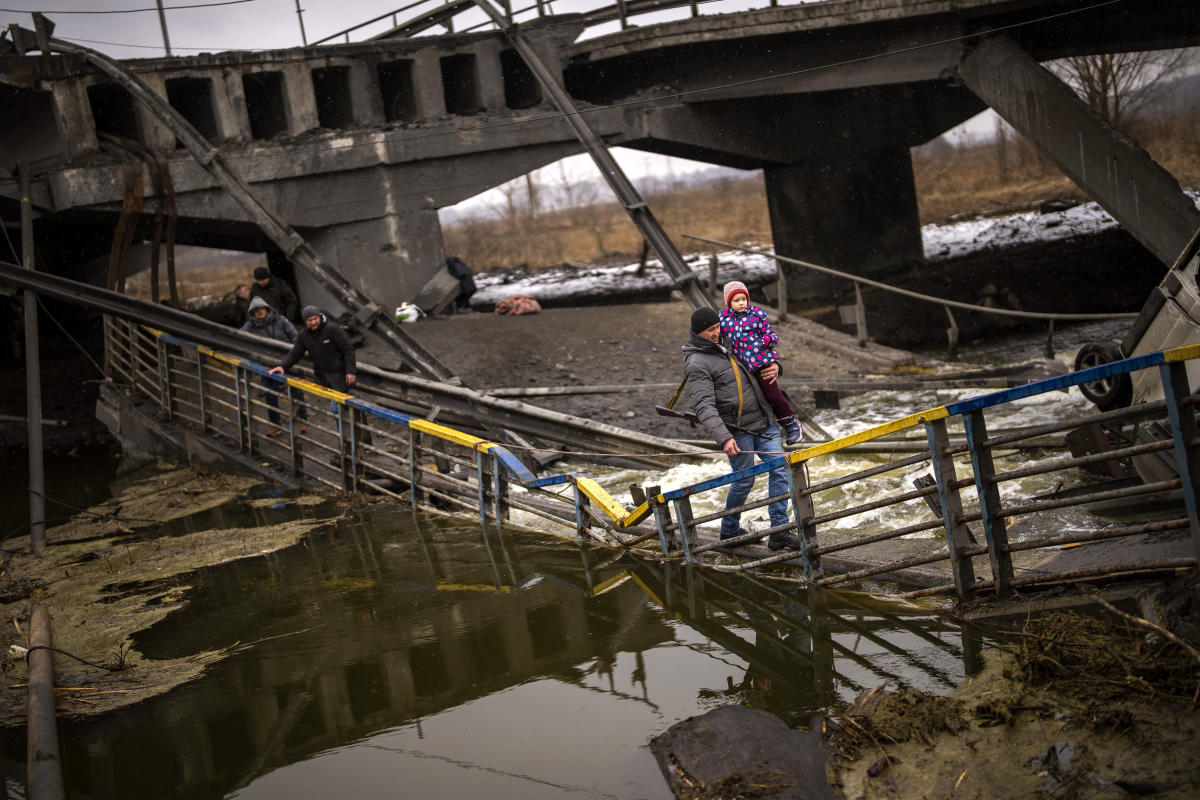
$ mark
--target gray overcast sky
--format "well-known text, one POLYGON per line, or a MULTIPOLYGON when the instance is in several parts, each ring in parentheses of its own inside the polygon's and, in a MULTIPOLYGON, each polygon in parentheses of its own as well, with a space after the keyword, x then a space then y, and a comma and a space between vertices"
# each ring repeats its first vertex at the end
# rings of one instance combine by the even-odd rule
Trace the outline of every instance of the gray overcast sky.
MULTIPOLYGON (((212 0, 164 0, 169 35, 173 53, 179 55, 235 49, 271 49, 301 46, 301 38, 295 0, 253 0, 235 5, 170 10, 169 6, 192 5, 212 0)), ((57 37, 73 40, 118 58, 162 57, 162 35, 156 11, 112 14, 73 14, 51 12, 155 8, 156 0, 0 0, 0 7, 22 11, 43 11, 55 22, 57 37)), ((308 41, 314 41, 409 4, 406 0, 300 0, 308 41)), ((769 5, 766 0, 720 0, 701 4, 704 13, 721 13, 769 5)), ((555 12, 564 13, 611 5, 611 0, 559 0, 550 4, 555 12)), ((638 17, 640 25, 687 15, 687 8, 638 17)), ((18 23, 31 29, 30 14, 1 11, 0 24, 18 23)), ((483 19, 482 12, 473 11, 456 18, 456 30, 483 19)), ((351 38, 361 39, 390 27, 385 20, 351 38)), ((442 0, 429 0, 401 18, 441 6, 442 0)), ((533 0, 514 0, 514 7, 533 6, 533 0)), ((806 0, 782 0, 785 6, 806 0)))

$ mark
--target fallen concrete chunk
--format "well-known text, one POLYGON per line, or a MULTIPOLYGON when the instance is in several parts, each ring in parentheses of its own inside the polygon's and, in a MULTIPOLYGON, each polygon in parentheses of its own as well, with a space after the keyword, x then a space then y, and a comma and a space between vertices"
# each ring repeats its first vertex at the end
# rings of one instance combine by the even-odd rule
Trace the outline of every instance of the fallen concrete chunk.
POLYGON ((678 723, 651 741, 650 746, 675 796, 689 800, 696 798, 743 797, 800 800, 832 800, 833 796, 825 771, 827 756, 821 744, 821 728, 808 732, 790 729, 775 715, 738 705, 729 705, 678 723))

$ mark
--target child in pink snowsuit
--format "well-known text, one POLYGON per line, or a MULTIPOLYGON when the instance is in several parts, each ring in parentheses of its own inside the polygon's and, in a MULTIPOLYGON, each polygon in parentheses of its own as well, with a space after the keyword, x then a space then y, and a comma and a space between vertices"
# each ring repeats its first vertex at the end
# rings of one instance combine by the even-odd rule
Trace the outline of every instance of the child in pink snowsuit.
POLYGON ((732 281, 725 285, 723 291, 725 307, 720 313, 720 333, 731 341, 733 354, 753 373, 767 400, 784 430, 786 445, 796 445, 803 437, 793 409, 779 386, 778 380, 770 383, 761 376, 761 369, 780 360, 774 349, 780 340, 771 327, 764 311, 749 304, 748 289, 742 281, 732 281))

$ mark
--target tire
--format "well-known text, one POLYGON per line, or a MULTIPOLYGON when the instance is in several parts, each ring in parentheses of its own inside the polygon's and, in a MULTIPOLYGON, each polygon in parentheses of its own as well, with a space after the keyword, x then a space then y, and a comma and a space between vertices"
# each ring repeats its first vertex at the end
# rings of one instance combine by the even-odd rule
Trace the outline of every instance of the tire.
MULTIPOLYGON (((1132 383, 1129 374, 1123 374, 1079 385, 1080 392, 1101 411, 1128 406, 1132 399, 1132 383)), ((1093 342, 1084 345, 1076 355, 1074 365, 1076 371, 1098 366, 1120 360, 1123 356, 1115 343, 1109 342, 1093 342)))

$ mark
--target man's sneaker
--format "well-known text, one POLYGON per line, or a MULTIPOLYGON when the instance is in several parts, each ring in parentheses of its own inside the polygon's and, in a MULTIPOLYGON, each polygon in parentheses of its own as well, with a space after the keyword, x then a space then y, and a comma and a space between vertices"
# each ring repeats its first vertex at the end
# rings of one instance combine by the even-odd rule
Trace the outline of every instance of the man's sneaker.
POLYGON ((802 550, 802 544, 797 536, 789 534, 772 534, 769 539, 768 546, 769 550, 776 551, 781 549, 798 550, 802 550))
POLYGON ((779 420, 785 435, 785 445, 790 446, 798 444, 802 439, 802 432, 801 427, 794 414, 793 416, 779 420))
POLYGON ((271 426, 266 432, 267 437, 274 437, 279 435, 283 432, 279 427, 271 426))
MULTIPOLYGON (((728 534, 724 533, 720 533, 720 540, 725 541, 752 533, 744 528, 739 528, 736 532, 728 534)), ((763 537, 754 538, 738 543, 742 545, 748 545, 761 543, 763 537)))

